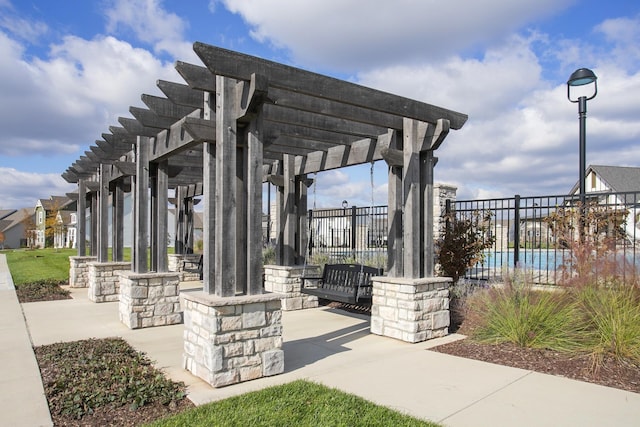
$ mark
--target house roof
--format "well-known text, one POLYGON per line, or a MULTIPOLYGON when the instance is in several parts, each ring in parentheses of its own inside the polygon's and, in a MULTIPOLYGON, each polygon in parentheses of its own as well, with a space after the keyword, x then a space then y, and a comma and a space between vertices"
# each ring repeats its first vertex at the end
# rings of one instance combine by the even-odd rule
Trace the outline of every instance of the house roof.
POLYGON ((7 210, 0 210, 0 221, 17 211, 14 209, 9 209, 7 210))
MULTIPOLYGON (((585 173, 589 176, 589 172, 593 172, 614 192, 640 191, 640 167, 624 167, 616 166, 590 165, 585 173)), ((575 193, 579 187, 579 183, 576 183, 572 189, 571 193, 575 193)))
POLYGON ((75 201, 65 196, 50 196, 50 199, 39 199, 40 204, 42 205, 45 210, 51 210, 55 209, 64 210, 69 210, 65 208, 71 208, 71 204, 75 201))
POLYGON ((28 208, 22 208, 16 211, 15 211, 10 215, 0 220, 0 231, 5 231, 9 230, 22 222, 26 218, 33 215, 33 211, 28 208))

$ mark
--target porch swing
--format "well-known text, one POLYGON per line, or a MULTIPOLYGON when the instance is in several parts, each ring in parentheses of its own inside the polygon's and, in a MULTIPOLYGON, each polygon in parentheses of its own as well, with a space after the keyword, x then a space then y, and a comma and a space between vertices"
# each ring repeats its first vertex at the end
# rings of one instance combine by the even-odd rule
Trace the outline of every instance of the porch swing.
MULTIPOLYGON (((305 252, 303 273, 301 279, 301 293, 316 296, 321 299, 355 305, 370 306, 372 302, 372 287, 371 277, 383 275, 383 269, 371 266, 367 266, 362 263, 334 264, 325 264, 321 276, 306 276, 307 257, 314 239, 314 230, 309 220, 309 231, 308 248, 305 252)), ((374 191, 374 162, 371 162, 370 172, 371 194, 371 205, 369 209, 369 228, 373 227, 374 191)), ((313 186, 313 209, 316 210, 316 180, 314 175, 313 186)))

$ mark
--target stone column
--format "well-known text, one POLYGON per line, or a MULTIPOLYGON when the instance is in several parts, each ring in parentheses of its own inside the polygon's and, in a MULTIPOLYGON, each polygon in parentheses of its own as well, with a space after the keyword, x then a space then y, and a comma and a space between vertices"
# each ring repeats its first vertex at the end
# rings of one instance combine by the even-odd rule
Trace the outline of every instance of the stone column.
POLYGON ((129 271, 131 266, 131 262, 90 262, 87 264, 88 270, 88 296, 91 301, 98 303, 119 301, 120 278, 117 272, 124 271, 129 271))
POLYGON ((442 277, 434 277, 413 279, 390 277, 372 277, 373 287, 371 324, 371 333, 398 339, 406 342, 415 343, 447 335, 450 322, 449 311, 449 287, 452 282, 452 278, 442 277))
POLYGON ((304 275, 316 276, 321 276, 320 267, 315 265, 301 266, 290 266, 266 265, 264 268, 264 283, 265 291, 270 292, 278 293, 282 295, 281 303, 283 311, 299 310, 309 308, 314 308, 318 306, 318 297, 301 293, 301 282, 300 277, 304 275))
POLYGON ((193 374, 201 378, 213 387, 220 387, 278 374, 284 372, 284 354, 282 348, 282 334, 280 294, 268 294, 231 297, 219 297, 199 291, 187 291, 181 293, 181 301, 184 308, 185 339, 184 343, 183 366, 193 374))
POLYGON ((128 271, 119 272, 120 292, 119 317, 121 322, 131 329, 178 324, 182 323, 182 311, 179 298, 179 278, 177 273, 159 273, 155 272, 145 273, 139 273, 128 271))
POLYGON ((92 256, 69 256, 70 263, 69 280, 69 286, 73 288, 83 288, 88 287, 89 279, 88 263, 96 261, 98 257, 92 256))

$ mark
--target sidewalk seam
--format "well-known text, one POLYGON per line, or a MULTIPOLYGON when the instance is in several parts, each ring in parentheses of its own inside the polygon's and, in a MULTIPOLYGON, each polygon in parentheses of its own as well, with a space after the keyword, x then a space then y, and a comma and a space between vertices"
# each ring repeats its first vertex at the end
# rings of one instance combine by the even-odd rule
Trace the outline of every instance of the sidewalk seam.
POLYGON ((526 373, 501 387, 463 407, 455 411, 443 418, 436 422, 440 423, 444 423, 444 421, 464 411, 494 395, 502 391, 516 383, 522 380, 528 376, 534 373, 533 371, 526 371, 526 373))

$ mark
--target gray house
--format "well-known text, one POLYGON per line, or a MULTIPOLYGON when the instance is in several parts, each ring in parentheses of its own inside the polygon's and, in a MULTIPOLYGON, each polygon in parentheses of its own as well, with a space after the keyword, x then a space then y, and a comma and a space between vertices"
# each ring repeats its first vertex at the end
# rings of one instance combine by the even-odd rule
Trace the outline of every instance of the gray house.
MULTIPOLYGON (((23 208, 18 210, 13 210, 8 214, 0 218, 0 232, 3 232, 4 240, 0 244, 0 249, 14 249, 26 246, 27 240, 26 231, 25 227, 28 221, 31 225, 35 224, 35 214, 32 208, 23 208)), ((8 211, 0 211, 0 216, 1 214, 8 211)))

